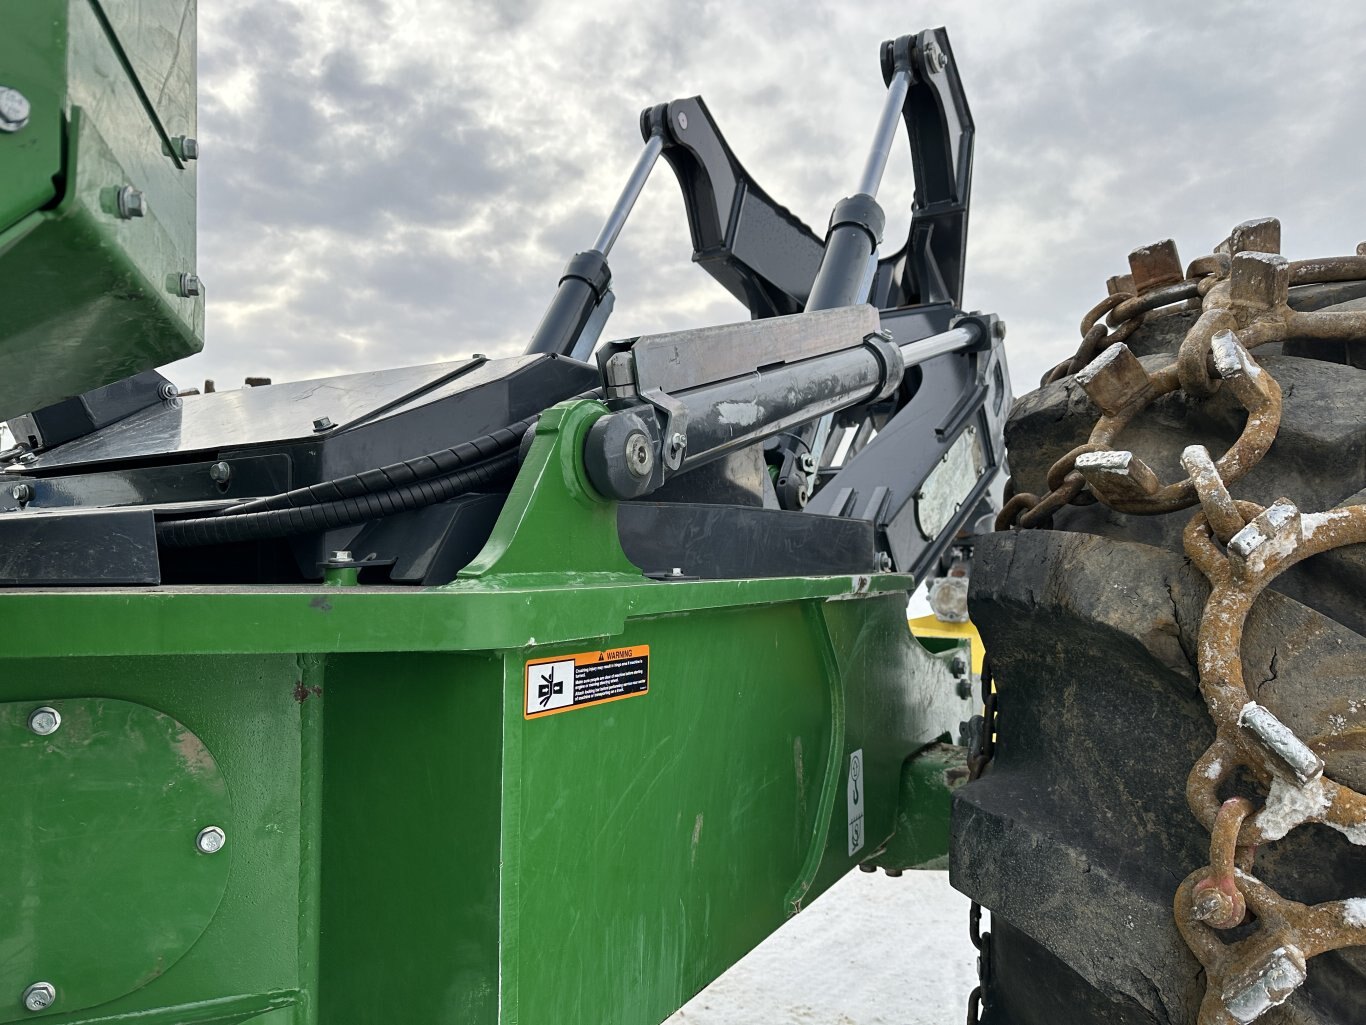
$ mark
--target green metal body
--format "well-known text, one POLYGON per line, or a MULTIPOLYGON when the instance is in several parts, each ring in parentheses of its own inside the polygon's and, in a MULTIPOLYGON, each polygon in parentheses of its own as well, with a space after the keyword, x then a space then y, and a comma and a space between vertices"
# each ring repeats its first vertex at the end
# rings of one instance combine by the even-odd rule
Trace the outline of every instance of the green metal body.
POLYGON ((577 402, 546 413, 489 545, 457 582, 426 590, 335 583, 312 588, 178 588, 0 592, 0 619, 15 642, 0 659, 0 880, 0 1021, 184 1023, 479 1025, 654 1025, 859 862, 876 856, 893 836, 905 761, 966 715, 943 663, 916 644, 905 624, 905 576, 693 581, 646 580, 621 554, 614 507, 588 488, 578 454, 601 405, 577 402), (526 663, 546 657, 647 646, 649 688, 628 698, 527 717, 526 663), (58 999, 41 1013, 22 1008, 23 989, 41 979, 54 985, 58 999), (59 709, 61 729, 39 738, 26 725, 34 707, 59 709), (200 854, 195 836, 211 824, 227 833, 220 852, 200 854))
POLYGON ((0 0, 0 85, 22 92, 32 108, 29 123, 18 132, 0 132, 0 417, 9 418, 194 353, 202 347, 203 297, 181 296, 180 274, 195 272, 195 163, 184 158, 182 139, 195 136, 195 0, 0 0), (127 185, 143 194, 145 215, 120 217, 117 195, 127 185))

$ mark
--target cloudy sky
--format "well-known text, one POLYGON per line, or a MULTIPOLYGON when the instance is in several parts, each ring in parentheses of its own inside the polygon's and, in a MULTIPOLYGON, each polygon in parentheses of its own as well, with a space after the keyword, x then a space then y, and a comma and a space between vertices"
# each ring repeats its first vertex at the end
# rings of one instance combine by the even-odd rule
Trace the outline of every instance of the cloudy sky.
MULTIPOLYGON (((1175 236, 1185 260, 1209 250, 1239 220, 1273 214, 1283 219, 1286 252, 1294 257, 1349 252, 1366 236, 1366 4, 1079 3, 716 2, 381 0, 203 0, 200 6, 200 269, 208 294, 207 352, 169 369, 184 388, 211 376, 228 388, 250 373, 282 380, 522 350, 569 255, 590 245, 639 149, 639 109, 680 96, 702 94, 742 162, 766 190, 822 233, 832 205, 854 188, 884 92, 876 52, 881 39, 946 24, 978 128, 965 303, 1005 318, 1017 392, 1076 345, 1076 323, 1135 245, 1175 236)), ((744 310, 693 265, 678 186, 661 161, 612 257, 617 303, 607 337, 744 319, 744 310)), ((883 184, 889 239, 904 239, 911 200, 910 159, 902 136, 883 184)))

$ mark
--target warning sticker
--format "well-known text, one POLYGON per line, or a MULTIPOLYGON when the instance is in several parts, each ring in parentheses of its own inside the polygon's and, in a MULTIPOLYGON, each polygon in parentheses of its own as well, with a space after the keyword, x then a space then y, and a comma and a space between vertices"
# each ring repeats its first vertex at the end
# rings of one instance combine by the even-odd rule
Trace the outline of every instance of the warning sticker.
POLYGON ((850 856, 861 850, 865 843, 864 824, 864 784, 863 753, 860 749, 851 754, 850 759, 847 786, 848 833, 848 852, 850 856))
POLYGON ((649 645, 638 646, 574 654, 526 662, 525 672, 525 718, 533 718, 586 706, 646 694, 649 683, 649 645))

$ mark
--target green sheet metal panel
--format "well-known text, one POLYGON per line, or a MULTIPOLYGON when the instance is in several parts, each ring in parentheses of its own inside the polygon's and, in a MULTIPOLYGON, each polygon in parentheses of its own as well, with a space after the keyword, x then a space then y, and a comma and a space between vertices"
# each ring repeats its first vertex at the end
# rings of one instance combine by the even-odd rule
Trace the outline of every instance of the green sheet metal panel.
POLYGON ((0 131, 0 233, 26 215, 54 201, 58 193, 55 179, 62 171, 63 124, 66 89, 66 0, 0 0, 0 22, 5 28, 0 34, 0 86, 19 91, 31 108, 27 126, 15 132, 0 131))
MULTIPOLYGON (((0 700, 31 704, 114 696, 172 717, 203 740, 233 798, 229 885, 217 913, 189 952, 145 986, 61 1022, 291 1021, 297 1025, 575 1025, 654 1025, 859 862, 876 857, 893 833, 902 760, 966 716, 948 673, 913 640, 903 620, 908 579, 894 576, 654 582, 616 559, 615 511, 585 490, 576 452, 602 406, 584 402, 547 412, 495 534, 468 578, 429 591, 375 587, 106 589, 99 591, 0 592, 0 615, 32 657, 0 657, 0 700), (648 648, 648 681, 619 698, 542 715, 528 700, 528 664, 648 648)), ((51 896, 36 921, 67 921, 79 911, 51 896)), ((99 954, 75 944, 74 965, 99 954)), ((159 938, 150 922, 143 933, 150 952, 159 938)))
POLYGON ((203 296, 181 296, 181 274, 195 272, 195 162, 180 159, 179 138, 194 128, 193 7, 153 0, 135 0, 119 5, 120 17, 138 28, 127 40, 116 35, 102 8, 87 0, 0 0, 7 33, 0 36, 0 69, 12 60, 33 84, 34 120, 20 133, 0 133, 0 169, 15 169, 15 179, 0 176, 0 418, 7 418, 194 353, 202 347, 203 296), (144 195, 145 216, 121 217, 116 196, 126 186, 144 195), (141 61, 164 76, 152 87, 138 79, 133 70, 141 61), (138 46, 157 51, 142 61, 138 46))
MULTIPOLYGON (((8 656, 0 660, 0 701, 25 720, 30 709, 46 704, 64 710, 63 726, 50 740, 65 769, 54 766, 35 801, 66 779, 88 811, 71 816, 83 825, 59 834, 22 817, 15 802, 22 796, 12 775, 0 776, 0 835, 7 872, 27 858, 39 858, 48 874, 62 863, 83 865, 87 876, 79 893, 41 885, 24 886, 24 921, 40 951, 15 950, 5 930, 19 927, 13 920, 0 925, 1 1022, 48 1020, 71 1022, 120 1020, 127 1015, 149 1024, 243 1021, 276 1007, 306 1007, 307 959, 316 960, 316 850, 302 832, 315 829, 317 774, 303 771, 318 747, 320 726, 294 695, 304 675, 297 655, 225 658, 166 656, 42 659, 8 656), (228 841, 217 856, 200 856, 192 844, 205 812, 175 774, 180 757, 192 749, 211 759, 231 810, 222 812, 228 841), (83 763, 59 747, 80 735, 80 718, 64 711, 79 705, 137 708, 129 730, 104 729, 83 763), (217 889, 202 934, 185 952, 180 941, 203 884, 185 873, 209 869, 226 877, 226 889, 217 889), (30 968, 57 987, 58 1000, 43 1014, 24 1010, 10 980, 30 968), (135 981, 81 1012, 66 998, 112 978, 117 964, 145 965, 135 981), (129 818, 116 833, 96 828, 114 814, 144 800, 143 787, 155 787, 158 800, 142 804, 141 822, 129 818), (199 741, 153 744, 176 736, 172 722, 199 741), (149 891, 164 890, 130 911, 128 901, 149 891), (159 845, 164 829, 174 834, 174 844, 159 845), (135 864, 132 858, 150 846, 156 851, 135 864)), ((35 737, 26 729, 0 728, 0 761, 9 766, 30 756, 35 737)), ((55 629, 75 628, 75 623, 57 619, 55 629)))
POLYGON ((211 753, 193 732, 172 718, 141 705, 109 698, 72 698, 37 707, 27 702, 0 703, 0 779, 5 780, 7 828, 0 832, 0 906, 11 910, 0 918, 0 990, 11 1017, 27 1015, 18 998, 29 984, 42 979, 57 988, 53 1010, 65 1013, 97 1005, 141 987, 178 961, 209 925, 226 890, 231 856, 226 847, 204 854, 195 846, 198 832, 216 826, 235 836, 237 829, 226 784, 211 753), (28 723, 35 711, 60 723, 53 733, 35 733, 28 723), (74 951, 98 951, 98 957, 73 956, 74 951), (70 908, 70 913, 52 916, 56 907, 70 908))

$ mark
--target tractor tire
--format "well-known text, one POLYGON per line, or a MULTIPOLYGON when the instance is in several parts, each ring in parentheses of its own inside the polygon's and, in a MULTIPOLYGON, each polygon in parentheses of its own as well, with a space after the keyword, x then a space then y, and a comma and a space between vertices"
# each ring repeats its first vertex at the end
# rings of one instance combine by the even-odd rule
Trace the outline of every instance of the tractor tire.
MULTIPOLYGON (((971 578, 970 611, 992 663, 998 707, 996 752, 982 776, 956 792, 950 877, 956 887, 990 910, 981 1020, 989 1025, 1195 1025, 1205 989, 1204 972, 1175 927, 1172 899, 1182 879, 1208 860, 1210 837, 1186 805, 1186 777, 1215 734, 1195 670, 1196 636, 1210 585, 1183 553, 1181 534, 1195 510, 1152 516, 1125 515, 1099 503, 1060 509, 1048 530, 1009 530, 978 539, 971 578)), ((1256 700, 1289 724, 1332 725, 1341 742, 1322 752, 1328 777, 1361 791, 1366 784, 1366 544, 1313 557, 1276 579, 1252 609, 1242 643, 1246 678, 1256 700)), ((1366 348, 1366 339, 1330 345, 1293 340, 1256 349, 1253 356, 1283 387, 1283 419, 1270 451, 1232 490, 1234 497, 1268 505, 1284 495, 1308 512, 1366 500, 1366 348)), ((1075 379, 1069 376, 1019 399, 1005 431, 1016 490, 1043 495, 1048 466, 1086 438, 1099 413, 1075 379)), ((1256 874, 1286 897, 1308 903, 1366 895, 1366 850, 1322 825, 1300 827, 1257 853, 1256 874)), ((1205 401, 1174 392, 1150 406, 1120 439, 1165 480, 1182 480, 1181 451, 1201 443, 1217 458, 1240 433, 1245 415, 1226 387, 1205 401)), ((1288 1001, 1257 1018, 1259 1025, 1361 1025, 1366 1022, 1366 947, 1313 957, 1306 981, 1288 1001)), ((1127 343, 1148 369, 1168 363, 1197 314, 1184 310, 1150 317, 1127 343)), ((1366 309, 1366 282, 1292 288, 1290 305, 1298 309, 1366 309)))

